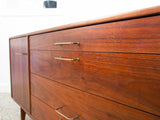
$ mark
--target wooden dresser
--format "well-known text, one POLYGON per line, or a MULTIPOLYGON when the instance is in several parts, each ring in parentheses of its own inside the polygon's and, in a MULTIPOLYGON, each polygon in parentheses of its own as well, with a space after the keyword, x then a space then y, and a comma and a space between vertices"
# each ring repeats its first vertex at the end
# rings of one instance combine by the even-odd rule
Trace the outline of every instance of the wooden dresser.
POLYGON ((160 6, 150 8, 107 18, 62 26, 35 32, 21 35, 10 38, 10 56, 11 82, 12 98, 21 106, 21 120, 24 120, 26 113, 35 120, 160 120, 160 6))

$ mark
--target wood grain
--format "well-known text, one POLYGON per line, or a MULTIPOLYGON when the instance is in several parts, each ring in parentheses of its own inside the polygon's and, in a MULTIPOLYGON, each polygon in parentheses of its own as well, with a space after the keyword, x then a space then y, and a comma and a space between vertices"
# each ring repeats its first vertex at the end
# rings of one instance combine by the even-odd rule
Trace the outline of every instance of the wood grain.
POLYGON ((138 54, 130 54, 108 53, 103 53, 81 52, 67 52, 45 51, 31 51, 31 72, 32 72, 50 79, 69 85, 87 92, 95 94, 103 97, 108 98, 121 103, 158 115, 160 115, 160 93, 159 95, 160 89, 160 55, 138 54), (67 61, 55 60, 54 57, 60 57, 65 58, 80 58, 80 61, 67 61))
POLYGON ((160 16, 154 16, 156 17, 151 17, 132 20, 128 20, 119 22, 109 23, 91 26, 84 27, 73 29, 66 30, 62 31, 54 32, 43 34, 32 36, 30 37, 31 49, 34 50, 53 50, 82 51, 86 51, 107 52, 120 52, 141 53, 155 53, 160 54, 160 21, 160 16), (78 45, 54 45, 55 43, 59 43, 61 42, 78 42, 80 43, 79 47, 78 45))
POLYGON ((125 20, 130 19, 134 19, 136 18, 149 16, 158 15, 160 14, 160 6, 155 6, 153 7, 147 8, 126 13, 118 15, 116 15, 109 17, 111 16, 106 16, 105 18, 95 19, 96 20, 91 20, 75 23, 70 24, 56 27, 51 28, 43 30, 33 32, 24 34, 11 37, 12 38, 16 38, 24 36, 34 35, 44 33, 50 32, 63 30, 70 29, 74 28, 87 26, 92 25, 98 24, 101 23, 107 23, 112 22, 125 20))
POLYGON ((22 37, 24 38, 11 39, 10 41, 11 57, 10 59, 11 63, 11 77, 12 83, 11 81, 12 89, 12 96, 15 101, 23 107, 21 108, 25 108, 25 110, 30 111, 30 107, 29 90, 29 78, 28 73, 29 75, 28 62, 28 55, 18 55, 15 53, 28 53, 28 41, 26 37, 22 37))
POLYGON ((31 115, 34 116, 35 120, 61 120, 59 119, 64 120, 66 119, 62 119, 63 118, 57 114, 54 110, 55 109, 53 109, 49 106, 44 103, 35 97, 33 96, 31 96, 31 104, 32 102, 31 108, 32 112, 31 115))
POLYGON ((79 114, 79 120, 160 120, 160 61, 160 33, 160 6, 147 9, 110 17, 78 23, 61 26, 25 34, 13 37, 10 38, 10 57, 11 79, 11 95, 16 102, 21 106, 21 119, 25 120, 25 113, 29 114, 34 120, 49 120, 64 119, 53 110, 62 105, 63 109, 59 111, 71 118, 79 114), (55 42, 80 42, 80 46, 74 45, 70 45, 54 46, 55 42), (54 57, 75 58, 80 58, 80 61, 63 61, 55 60, 54 57), (16 55, 16 53, 28 53, 28 55, 16 55), (30 76, 30 71, 33 74, 30 76))
MULTIPOLYGON (((147 113, 122 105, 93 95, 75 89, 46 79, 33 74, 31 74, 31 83, 32 95, 33 95, 40 99, 45 103, 52 107, 54 109, 58 108, 59 106, 63 106, 62 113, 69 117, 73 117, 77 115, 78 114, 79 115, 79 119, 77 120, 160 120, 160 117, 157 117, 147 113)), ((39 107, 42 105, 33 100, 33 105, 37 104, 36 105, 38 108, 32 111, 37 111, 40 117, 44 113, 48 114, 49 108, 43 107, 39 107), (44 112, 38 112, 42 109, 46 111, 44 112)), ((42 118, 38 120, 45 120, 43 119, 42 118)), ((52 111, 54 110, 50 110, 50 112, 52 111)), ((45 118, 48 120, 47 117, 45 118)), ((55 112, 51 113, 54 114, 54 113, 55 112)))

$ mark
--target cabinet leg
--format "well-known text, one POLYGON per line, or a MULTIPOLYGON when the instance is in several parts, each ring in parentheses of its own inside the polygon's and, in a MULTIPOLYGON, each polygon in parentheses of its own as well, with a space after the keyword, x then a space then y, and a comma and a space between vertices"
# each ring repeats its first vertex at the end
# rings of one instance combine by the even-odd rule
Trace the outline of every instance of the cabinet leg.
POLYGON ((21 120, 25 120, 25 117, 26 113, 25 112, 21 107, 20 112, 21 116, 21 120))

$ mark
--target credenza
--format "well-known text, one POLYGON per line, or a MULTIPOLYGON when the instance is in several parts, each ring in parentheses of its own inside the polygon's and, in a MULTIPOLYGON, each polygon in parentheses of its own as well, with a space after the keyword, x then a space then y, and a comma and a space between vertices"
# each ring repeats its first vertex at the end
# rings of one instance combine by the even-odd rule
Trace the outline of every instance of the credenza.
POLYGON ((25 114, 28 114, 33 120, 160 120, 160 6, 149 8, 119 15, 105 18, 61 26, 11 37, 9 41, 10 51, 11 88, 11 97, 19 104, 21 113, 21 120, 25 120, 25 114))

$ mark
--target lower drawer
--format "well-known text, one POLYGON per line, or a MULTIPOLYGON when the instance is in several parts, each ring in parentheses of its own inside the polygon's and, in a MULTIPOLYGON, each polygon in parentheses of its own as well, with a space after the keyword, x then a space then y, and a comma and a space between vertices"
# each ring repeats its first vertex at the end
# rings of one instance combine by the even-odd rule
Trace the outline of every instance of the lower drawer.
POLYGON ((116 101, 123 104, 160 116, 160 93, 159 95, 160 87, 160 55, 143 54, 113 53, 104 53, 82 52, 77 52, 55 51, 31 51, 31 72, 42 76, 47 78, 82 90, 111 100, 116 101), (70 61, 54 59, 58 57, 67 58, 79 58, 81 61, 70 61))
POLYGON ((34 74, 31 74, 31 94, 35 96, 44 102, 43 104, 33 97, 32 98, 32 115, 39 119, 40 120, 49 120, 53 119, 54 120, 58 119, 58 114, 59 113, 55 114, 55 111, 51 109, 51 108, 55 109, 61 107, 62 107, 59 112, 70 118, 75 118, 78 114, 79 118, 76 120, 160 120, 160 117, 155 116, 126 106, 119 104, 103 98, 84 92, 81 91, 61 84, 39 76, 34 74), (48 104, 51 107, 45 107, 44 103, 48 104))
POLYGON ((62 117, 57 115, 55 111, 53 110, 55 109, 53 109, 49 106, 44 103, 35 97, 33 96, 31 96, 31 104, 32 102, 31 107, 31 115, 37 120, 65 120, 63 119, 62 118, 62 117))

